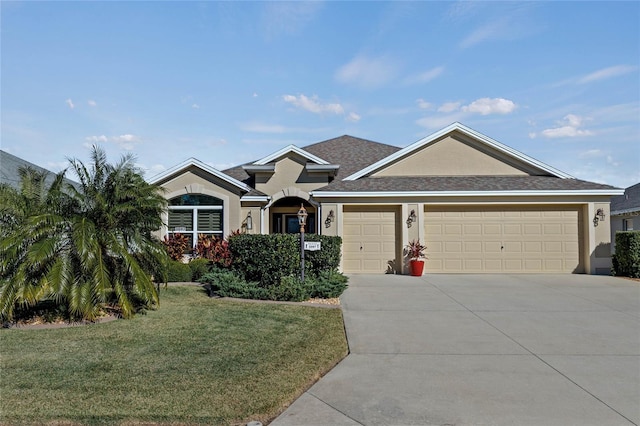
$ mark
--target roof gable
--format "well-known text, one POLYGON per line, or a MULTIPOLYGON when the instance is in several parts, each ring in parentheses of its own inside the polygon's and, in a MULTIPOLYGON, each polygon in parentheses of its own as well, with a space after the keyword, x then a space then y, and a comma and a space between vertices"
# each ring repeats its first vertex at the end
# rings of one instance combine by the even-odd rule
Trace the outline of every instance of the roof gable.
POLYGON ((477 156, 468 161, 470 168, 456 175, 544 175, 562 178, 573 178, 571 176, 492 139, 459 123, 453 124, 406 147, 348 176, 344 180, 354 180, 367 176, 452 175, 445 172, 460 159, 460 155, 469 160, 468 155, 477 156), (453 152, 437 148, 456 148, 453 152), (420 169, 420 173, 415 173, 416 169, 420 169), (484 172, 479 168, 486 167, 484 172))
POLYGON ((281 158, 282 157, 290 155, 292 152, 306 159, 307 160, 317 164, 327 165, 330 163, 325 160, 306 151, 294 145, 290 145, 285 147, 280 150, 269 155, 252 163, 252 165, 260 166, 265 165, 281 158))
POLYGON ((179 175, 191 168, 195 167, 226 182, 231 185, 243 191, 249 192, 253 189, 244 183, 194 158, 190 158, 179 164, 153 177, 149 181, 150 184, 156 184, 169 179, 174 176, 179 175))

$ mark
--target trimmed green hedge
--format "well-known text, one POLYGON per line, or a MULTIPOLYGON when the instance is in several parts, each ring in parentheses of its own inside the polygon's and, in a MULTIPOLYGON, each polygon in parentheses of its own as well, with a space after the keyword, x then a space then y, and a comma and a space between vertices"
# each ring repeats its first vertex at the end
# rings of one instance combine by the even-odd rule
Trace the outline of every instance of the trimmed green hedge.
POLYGON ((616 252, 612 258, 613 267, 612 270, 612 275, 619 276, 623 276, 635 278, 640 278, 640 231, 622 231, 615 234, 616 252))
POLYGON ((188 264, 191 271, 191 281, 197 282, 200 278, 211 270, 211 261, 207 259, 201 258, 197 258, 191 260, 188 264))
POLYGON ((190 282, 192 279, 192 273, 191 269, 188 264, 183 263, 179 261, 171 260, 168 262, 167 273, 167 282, 190 282))
POLYGON ((317 277, 308 277, 303 283, 298 276, 290 276, 282 277, 281 281, 266 288, 260 286, 259 282, 246 282, 235 272, 227 270, 216 270, 201 277, 200 282, 204 284, 206 289, 210 296, 232 297, 240 298, 264 300, 293 301, 299 302, 312 298, 330 298, 339 297, 347 287, 347 277, 338 272, 323 272, 317 277))
MULTIPOLYGON (((261 287, 269 287, 280 284, 283 277, 300 275, 300 242, 298 234, 274 234, 266 235, 240 234, 229 239, 229 247, 233 260, 231 268, 248 282, 254 281, 259 282, 261 287)), ((320 251, 305 251, 305 276, 317 276, 323 271, 336 271, 340 261, 342 238, 335 236, 326 236, 314 234, 309 234, 304 236, 306 241, 320 241, 322 246, 320 251)))
POLYGON ((232 263, 230 269, 214 269, 197 280, 204 284, 209 294, 218 296, 268 300, 293 301, 302 301, 311 298, 337 298, 347 287, 347 277, 338 272, 342 241, 340 237, 323 236, 314 234, 305 235, 305 241, 321 241, 321 251, 305 251, 305 282, 300 280, 300 245, 299 234, 275 234, 265 235, 239 234, 229 238, 229 248, 232 258, 232 263))

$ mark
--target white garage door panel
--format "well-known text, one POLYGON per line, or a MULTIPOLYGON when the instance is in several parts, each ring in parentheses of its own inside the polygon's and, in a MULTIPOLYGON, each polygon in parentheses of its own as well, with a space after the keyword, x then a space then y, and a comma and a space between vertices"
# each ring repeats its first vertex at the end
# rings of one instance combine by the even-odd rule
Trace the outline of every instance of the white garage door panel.
POLYGON ((346 206, 343 215, 344 219, 343 232, 343 270, 347 273, 383 273, 388 270, 390 262, 395 263, 397 250, 396 227, 396 217, 397 213, 394 208, 384 207, 364 207, 358 208, 346 206))
POLYGON ((569 206, 501 207, 490 208, 464 207, 428 207, 425 212, 425 237, 428 258, 426 266, 426 272, 532 272, 568 272, 581 271, 579 251, 579 219, 578 208, 569 206))

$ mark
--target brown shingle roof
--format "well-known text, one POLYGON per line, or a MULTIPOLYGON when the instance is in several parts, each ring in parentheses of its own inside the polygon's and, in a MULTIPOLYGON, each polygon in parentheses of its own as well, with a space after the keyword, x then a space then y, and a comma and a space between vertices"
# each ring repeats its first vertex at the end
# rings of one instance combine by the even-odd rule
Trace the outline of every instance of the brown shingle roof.
POLYGON ((456 191, 554 191, 608 190, 617 189, 612 186, 573 179, 565 179, 547 176, 417 176, 413 177, 371 177, 350 181, 334 181, 329 185, 314 191, 314 193, 326 191, 353 192, 380 192, 387 191, 396 192, 437 191, 441 192, 456 191))
MULTIPOLYGON (((344 135, 339 137, 316 143, 301 148, 302 149, 332 164, 336 164, 340 166, 336 179, 341 179, 362 169, 388 156, 402 148, 347 135, 344 135)), ((241 165, 227 169, 222 172, 253 187, 254 183, 241 165)))

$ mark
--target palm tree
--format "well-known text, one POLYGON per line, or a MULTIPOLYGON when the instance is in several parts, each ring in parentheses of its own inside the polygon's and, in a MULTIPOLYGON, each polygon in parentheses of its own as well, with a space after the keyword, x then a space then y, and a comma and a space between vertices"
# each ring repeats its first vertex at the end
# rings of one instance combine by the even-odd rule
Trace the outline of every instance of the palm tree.
MULTIPOLYGON (((89 167, 76 159, 70 160, 70 168, 78 178, 78 186, 66 185, 63 190, 55 181, 47 191, 46 202, 35 211, 27 211, 19 226, 13 227, 0 243, 0 318, 7 320, 12 318, 16 306, 32 306, 39 301, 49 299, 66 308, 70 316, 93 320, 106 304, 118 306, 122 317, 130 318, 138 308, 157 305, 159 301, 152 277, 160 280, 165 275, 167 256, 162 244, 152 233, 162 225, 161 214, 166 207, 166 202, 158 187, 146 183, 135 166, 133 155, 123 156, 118 164, 108 164, 104 150, 94 146, 89 167)), ((0 199, 0 205, 5 205, 4 199, 0 199)))

